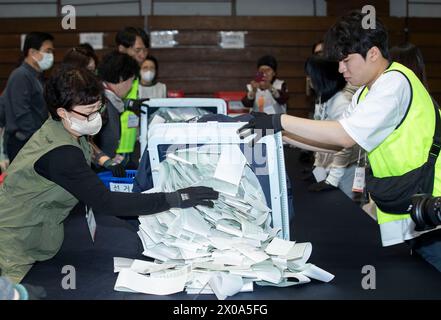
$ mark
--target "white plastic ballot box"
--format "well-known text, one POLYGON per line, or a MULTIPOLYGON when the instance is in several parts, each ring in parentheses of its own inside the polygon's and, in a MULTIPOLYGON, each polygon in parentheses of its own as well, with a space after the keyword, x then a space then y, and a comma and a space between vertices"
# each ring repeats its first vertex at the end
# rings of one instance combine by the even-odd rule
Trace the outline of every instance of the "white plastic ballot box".
POLYGON ((153 125, 149 130, 148 147, 154 186, 157 187, 159 183, 159 174, 158 170, 160 162, 166 158, 167 153, 173 153, 180 149, 189 149, 196 148, 196 150, 209 149, 222 149, 222 145, 237 145, 236 152, 242 152, 246 159, 246 163, 255 174, 264 192, 267 205, 272 210, 272 227, 281 229, 280 237, 289 241, 289 215, 283 145, 280 133, 263 137, 252 149, 248 143, 251 137, 241 140, 237 133, 237 129, 246 124, 242 122, 208 122, 204 123, 166 123, 153 125))

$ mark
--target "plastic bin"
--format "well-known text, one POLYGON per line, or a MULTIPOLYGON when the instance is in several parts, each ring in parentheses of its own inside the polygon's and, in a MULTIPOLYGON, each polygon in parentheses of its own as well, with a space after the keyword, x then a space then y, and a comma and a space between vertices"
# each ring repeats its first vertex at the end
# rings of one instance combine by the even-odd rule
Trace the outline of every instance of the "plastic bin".
POLYGON ((133 182, 137 172, 137 170, 126 170, 126 177, 122 178, 116 177, 113 176, 111 171, 107 171, 98 173, 98 177, 102 180, 106 187, 112 191, 119 192, 132 192, 133 182))
POLYGON ((245 107, 244 106, 241 101, 242 99, 246 94, 246 92, 238 91, 220 91, 214 93, 214 97, 219 98, 220 98, 226 101, 227 105, 227 114, 237 115, 249 113, 249 109, 245 107))
POLYGON ((182 90, 168 90, 167 93, 167 97, 170 98, 183 98, 184 96, 184 91, 182 90))

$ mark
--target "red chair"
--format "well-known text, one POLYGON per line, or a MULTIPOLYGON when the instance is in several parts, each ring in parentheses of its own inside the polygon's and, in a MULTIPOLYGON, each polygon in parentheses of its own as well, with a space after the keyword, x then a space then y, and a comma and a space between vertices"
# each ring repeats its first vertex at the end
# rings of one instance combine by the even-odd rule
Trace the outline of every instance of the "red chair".
POLYGON ((227 114, 232 114, 236 115, 240 114, 249 113, 249 109, 243 106, 242 102, 241 101, 246 94, 246 92, 242 91, 220 91, 214 93, 214 97, 219 98, 220 98, 226 101, 227 105, 227 114))
POLYGON ((182 90, 168 90, 167 93, 167 97, 170 98, 183 98, 184 96, 184 91, 182 90))

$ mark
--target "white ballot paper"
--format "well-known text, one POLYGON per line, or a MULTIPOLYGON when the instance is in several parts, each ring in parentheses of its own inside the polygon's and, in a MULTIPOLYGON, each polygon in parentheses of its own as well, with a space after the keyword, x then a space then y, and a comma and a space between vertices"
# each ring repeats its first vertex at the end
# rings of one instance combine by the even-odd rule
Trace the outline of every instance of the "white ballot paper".
POLYGON ((205 146, 180 150, 168 154, 158 167, 159 179, 153 192, 169 192, 192 186, 213 186, 219 193, 219 199, 214 201, 214 207, 199 206, 186 209, 173 208, 165 212, 139 217, 140 225, 138 233, 143 245, 143 255, 156 260, 154 262, 114 257, 114 270, 119 273, 114 290, 162 295, 185 291, 189 294, 215 294, 217 298, 223 300, 239 292, 251 292, 254 288, 253 283, 264 286, 268 285, 282 287, 305 284, 314 279, 325 282, 331 281, 335 276, 308 262, 312 252, 312 244, 308 242, 298 243, 277 238, 280 228, 273 228, 271 211, 257 176, 246 163, 246 159, 237 145, 224 145, 211 148, 205 146))
POLYGON ((217 179, 222 180, 236 186, 238 186, 247 160, 237 145, 223 145, 221 155, 218 162, 214 176, 217 179))
POLYGON ((219 272, 213 275, 213 276, 209 281, 210 286, 213 291, 216 295, 219 300, 224 300, 228 296, 232 296, 237 293, 241 290, 244 284, 241 276, 222 273, 219 272))
POLYGON ((121 269, 128 268, 131 266, 134 260, 135 259, 131 259, 119 257, 114 257, 114 273, 117 273, 121 271, 121 269))
POLYGON ((144 276, 130 269, 125 268, 120 271, 119 275, 114 288, 116 291, 131 292, 138 292, 147 294, 166 295, 183 291, 188 277, 188 270, 184 268, 180 274, 175 274, 171 277, 160 277, 162 278, 144 276))

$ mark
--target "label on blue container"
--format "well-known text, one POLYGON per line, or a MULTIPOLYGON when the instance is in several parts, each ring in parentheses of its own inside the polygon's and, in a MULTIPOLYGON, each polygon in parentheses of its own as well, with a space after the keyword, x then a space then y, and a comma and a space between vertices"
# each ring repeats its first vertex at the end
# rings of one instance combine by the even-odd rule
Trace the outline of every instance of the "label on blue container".
POLYGON ((131 193, 133 188, 133 184, 118 183, 110 182, 109 187, 111 192, 124 192, 131 193))

